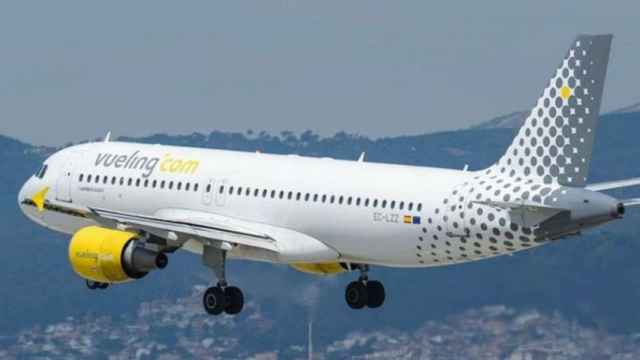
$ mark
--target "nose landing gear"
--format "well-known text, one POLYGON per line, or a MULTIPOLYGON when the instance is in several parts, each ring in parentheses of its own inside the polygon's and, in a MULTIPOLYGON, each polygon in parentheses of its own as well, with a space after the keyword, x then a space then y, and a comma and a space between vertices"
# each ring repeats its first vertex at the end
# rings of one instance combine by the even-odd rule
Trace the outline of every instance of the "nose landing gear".
POLYGON ((345 299, 349 307, 353 309, 361 309, 365 307, 372 308, 377 308, 383 305, 386 295, 384 287, 382 283, 378 281, 372 281, 368 280, 368 265, 359 265, 358 267, 361 272, 361 274, 358 280, 350 283, 347 287, 345 293, 345 299))
POLYGON ((109 283, 103 283, 90 280, 86 280, 86 285, 88 289, 93 290, 99 289, 102 290, 106 289, 109 287, 109 283))

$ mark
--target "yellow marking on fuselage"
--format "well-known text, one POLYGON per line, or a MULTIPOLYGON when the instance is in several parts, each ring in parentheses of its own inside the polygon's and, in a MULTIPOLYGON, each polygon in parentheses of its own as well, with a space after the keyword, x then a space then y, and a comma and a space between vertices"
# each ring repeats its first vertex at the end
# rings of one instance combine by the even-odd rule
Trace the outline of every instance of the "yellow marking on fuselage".
POLYGON ((44 206, 46 198, 46 196, 49 190, 49 187, 44 187, 44 188, 33 195, 31 199, 36 206, 39 212, 45 211, 44 210, 44 206))
POLYGON ((171 173, 194 174, 197 170, 199 166, 199 161, 195 160, 188 160, 178 159, 172 158, 170 154, 166 154, 160 164, 160 172, 171 173))

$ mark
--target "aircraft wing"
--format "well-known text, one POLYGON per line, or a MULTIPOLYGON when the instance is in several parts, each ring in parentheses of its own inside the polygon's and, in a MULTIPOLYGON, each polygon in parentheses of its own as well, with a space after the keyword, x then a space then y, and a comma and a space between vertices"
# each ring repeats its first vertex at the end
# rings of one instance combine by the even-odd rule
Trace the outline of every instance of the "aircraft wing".
POLYGON ((178 209, 162 209, 151 216, 127 213, 104 209, 90 208, 95 220, 112 227, 118 226, 130 229, 138 229, 182 244, 188 240, 194 239, 205 245, 219 246, 222 242, 236 246, 240 245, 251 248, 265 250, 274 254, 279 260, 284 262, 303 261, 323 259, 334 260, 338 258, 339 254, 318 240, 305 234, 292 230, 254 222, 250 222, 225 216, 197 211, 178 209))
POLYGON ((485 201, 473 201, 473 203, 489 206, 507 211, 510 216, 511 222, 526 227, 534 227, 539 225, 545 221, 559 214, 564 212, 568 213, 570 210, 545 206, 535 203, 523 201, 517 202, 485 201))
POLYGON ((632 178, 630 179, 612 181, 599 183, 587 185, 585 188, 592 191, 601 191, 634 186, 640 185, 640 178, 632 178))

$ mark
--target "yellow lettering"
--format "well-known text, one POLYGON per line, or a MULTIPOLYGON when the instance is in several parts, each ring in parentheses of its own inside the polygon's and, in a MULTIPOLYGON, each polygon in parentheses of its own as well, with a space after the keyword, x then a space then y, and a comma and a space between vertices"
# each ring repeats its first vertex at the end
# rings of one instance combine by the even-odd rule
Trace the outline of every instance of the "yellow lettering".
POLYGON ((191 160, 184 162, 183 171, 185 173, 194 174, 197 170, 199 166, 199 161, 191 160))
POLYGON ((199 161, 195 160, 187 160, 175 159, 170 156, 170 154, 166 154, 164 158, 160 164, 160 171, 170 173, 194 174, 198 170, 199 166, 199 161))
POLYGON ((164 159, 162 161, 160 166, 160 170, 163 172, 167 172, 169 171, 168 166, 169 162, 170 164, 172 160, 169 154, 166 154, 164 159))

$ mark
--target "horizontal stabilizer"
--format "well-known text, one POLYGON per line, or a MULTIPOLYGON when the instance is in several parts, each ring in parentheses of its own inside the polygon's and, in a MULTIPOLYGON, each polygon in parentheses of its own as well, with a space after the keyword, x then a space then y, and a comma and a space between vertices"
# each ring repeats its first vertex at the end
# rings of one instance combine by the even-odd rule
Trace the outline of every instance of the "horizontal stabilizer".
POLYGON ((592 191, 601 191, 614 189, 621 188, 636 186, 640 185, 640 178, 633 178, 629 179, 621 180, 592 184, 588 185, 585 188, 592 191))
POLYGON ((547 220, 563 212, 567 213, 570 211, 566 209, 543 206, 539 204, 522 200, 519 202, 484 201, 474 201, 473 203, 492 207, 505 210, 509 213, 511 222, 524 227, 535 227, 547 220))
POLYGON ((631 199, 626 199, 621 201, 624 206, 628 208, 629 207, 639 207, 640 205, 640 198, 633 198, 631 199))

